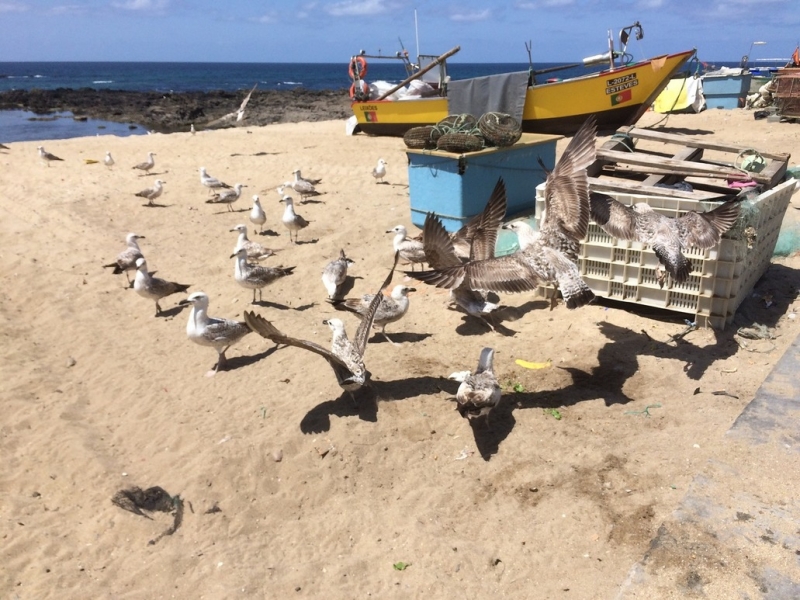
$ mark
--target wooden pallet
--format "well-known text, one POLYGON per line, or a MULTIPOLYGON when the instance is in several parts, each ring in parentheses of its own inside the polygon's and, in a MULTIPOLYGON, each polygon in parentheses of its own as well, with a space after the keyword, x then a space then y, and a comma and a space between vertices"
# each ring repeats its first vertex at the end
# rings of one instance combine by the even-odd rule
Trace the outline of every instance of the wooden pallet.
POLYGON ((725 200, 736 196, 742 190, 727 186, 728 182, 752 180, 759 184, 762 191, 773 188, 784 179, 790 154, 764 151, 756 151, 767 161, 766 167, 759 173, 744 171, 734 166, 734 160, 743 152, 755 150, 749 147, 726 144, 631 126, 618 129, 617 134, 597 149, 597 160, 587 169, 591 189, 595 191, 633 193, 699 200, 725 200), (656 143, 671 144, 678 147, 672 154, 638 149, 637 144, 642 141, 656 143), (703 155, 706 150, 732 154, 731 162, 704 160, 703 155), (657 186, 657 184, 671 184, 685 180, 694 188, 691 192, 657 186))

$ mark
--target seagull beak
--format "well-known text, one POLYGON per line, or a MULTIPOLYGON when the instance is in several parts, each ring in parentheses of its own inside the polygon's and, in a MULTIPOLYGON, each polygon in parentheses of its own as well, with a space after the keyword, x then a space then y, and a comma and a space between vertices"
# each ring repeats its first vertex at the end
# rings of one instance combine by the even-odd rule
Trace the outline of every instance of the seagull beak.
POLYGON ((322 324, 327 325, 329 325, 329 321, 328 320, 324 320, 323 319, 322 324))
POLYGON ((511 223, 506 223, 501 226, 502 229, 509 230, 511 229, 510 224, 511 223))
POLYGON ((235 253, 231 254, 229 258, 233 258, 238 256, 238 253, 235 253))
POLYGON ((407 292, 416 292, 417 290, 417 289, 412 287, 408 287, 407 290, 407 292))
POLYGON ((186 299, 182 299, 184 300, 179 301, 178 305, 185 305, 194 303, 191 301, 193 300, 186 299))

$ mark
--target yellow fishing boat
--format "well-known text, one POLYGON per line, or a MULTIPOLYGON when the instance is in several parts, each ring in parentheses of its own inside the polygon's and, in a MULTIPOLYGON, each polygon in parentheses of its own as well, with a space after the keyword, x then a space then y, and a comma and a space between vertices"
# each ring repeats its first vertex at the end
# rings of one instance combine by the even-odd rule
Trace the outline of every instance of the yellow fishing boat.
MULTIPOLYGON (((438 57, 422 57, 407 79, 390 89, 380 90, 370 89, 361 75, 365 72, 367 55, 363 53, 351 59, 350 71, 353 82, 350 90, 353 114, 348 125, 348 133, 362 132, 373 135, 401 136, 412 127, 434 124, 451 114, 470 113, 477 117, 486 112, 502 112, 510 114, 520 121, 524 132, 568 135, 574 133, 589 115, 596 115, 599 130, 615 130, 622 126, 634 124, 648 109, 673 76, 695 55, 695 50, 660 56, 632 63, 626 51, 627 41, 632 31, 641 39, 641 24, 637 23, 622 30, 620 36, 622 51, 615 51, 611 39, 607 53, 585 59, 582 63, 549 68, 452 81, 446 75, 446 59, 459 51, 457 47, 438 57), (603 64, 607 67, 585 75, 561 80, 552 78, 540 83, 535 79, 558 70, 603 64), (423 68, 419 67, 424 58, 433 59, 423 68), (414 92, 398 97, 396 93, 404 91, 414 92), (438 66, 438 73, 430 73, 438 66)), ((398 54, 409 66, 407 55, 398 54)))

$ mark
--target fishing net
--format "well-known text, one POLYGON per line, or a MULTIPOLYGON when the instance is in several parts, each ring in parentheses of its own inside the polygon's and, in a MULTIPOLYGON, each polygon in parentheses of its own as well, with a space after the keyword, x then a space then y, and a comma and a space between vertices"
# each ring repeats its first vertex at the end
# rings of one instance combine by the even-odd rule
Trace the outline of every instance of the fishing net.
POLYGON ((415 149, 435 149, 437 146, 436 142, 440 136, 438 133, 435 138, 432 135, 436 130, 434 126, 421 126, 409 129, 403 136, 404 143, 408 148, 415 149))
POLYGON ((489 112, 482 115, 478 121, 477 125, 484 138, 493 145, 500 147, 510 146, 516 143, 520 138, 522 134, 522 129, 520 123, 510 115, 503 113, 493 112, 489 112))
POLYGON ((437 140, 437 149, 455 153, 473 152, 482 149, 484 145, 484 140, 480 137, 476 135, 465 133, 445 133, 437 140))
POLYGON ((787 257, 800 252, 800 228, 796 225, 795 225, 787 229, 780 231, 773 253, 774 256, 778 256, 787 257))

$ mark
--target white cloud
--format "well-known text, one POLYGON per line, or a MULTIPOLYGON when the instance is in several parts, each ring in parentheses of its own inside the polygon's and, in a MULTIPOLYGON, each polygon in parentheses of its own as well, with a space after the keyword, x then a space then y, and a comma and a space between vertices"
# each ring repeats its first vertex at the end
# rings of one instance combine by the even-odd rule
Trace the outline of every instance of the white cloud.
POLYGON ((533 10, 545 8, 556 8, 573 5, 576 0, 543 0, 536 2, 521 2, 517 4, 517 8, 528 10, 533 10))
POLYGON ((111 4, 115 7, 126 10, 134 11, 151 12, 161 11, 167 7, 170 1, 166 0, 128 0, 124 2, 115 2, 111 4))
POLYGON ((23 4, 12 2, 4 2, 0 4, 0 13, 15 12, 24 12, 28 10, 27 6, 23 4))
POLYGON ((471 22, 482 21, 488 19, 491 13, 491 9, 486 9, 482 11, 476 11, 464 13, 457 13, 450 16, 450 19, 454 21, 465 22, 471 22))
POLYGON ((325 10, 333 16, 360 16, 381 14, 388 11, 388 7, 383 0, 348 0, 350 1, 340 2, 330 6, 325 10))

